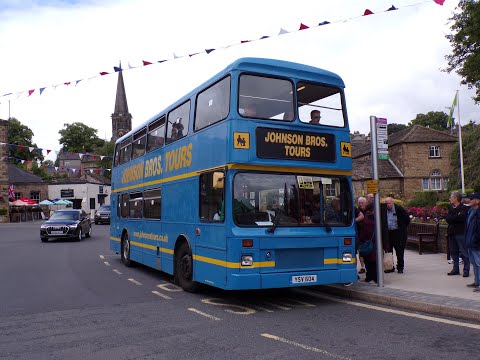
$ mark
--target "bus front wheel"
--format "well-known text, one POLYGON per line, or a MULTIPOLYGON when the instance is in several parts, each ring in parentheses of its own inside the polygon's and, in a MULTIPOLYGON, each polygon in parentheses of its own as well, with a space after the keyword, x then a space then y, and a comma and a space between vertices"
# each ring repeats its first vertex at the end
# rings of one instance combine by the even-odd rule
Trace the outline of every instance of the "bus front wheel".
POLYGON ((184 291, 189 292, 194 292, 198 291, 199 283, 193 281, 193 259, 190 247, 185 241, 179 248, 176 255, 175 268, 176 278, 179 284, 184 291))
POLYGON ((125 265, 125 266, 130 267, 132 266, 132 262, 130 256, 131 246, 128 234, 125 234, 122 240, 121 246, 122 248, 121 252, 121 256, 122 260, 125 265))

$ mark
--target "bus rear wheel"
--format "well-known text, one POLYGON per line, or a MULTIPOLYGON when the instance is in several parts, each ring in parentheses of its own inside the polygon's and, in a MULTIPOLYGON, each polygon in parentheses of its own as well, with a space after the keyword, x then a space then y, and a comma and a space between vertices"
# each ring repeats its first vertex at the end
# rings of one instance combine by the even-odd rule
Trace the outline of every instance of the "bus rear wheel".
POLYGON ((129 234, 125 234, 122 239, 121 248, 121 258, 125 266, 130 267, 132 266, 132 261, 130 257, 131 247, 130 241, 128 235, 129 234))
POLYGON ((188 243, 184 242, 179 248, 176 255, 175 264, 175 269, 176 279, 178 283, 184 291, 193 293, 197 291, 200 284, 194 281, 193 280, 193 259, 191 250, 188 243))

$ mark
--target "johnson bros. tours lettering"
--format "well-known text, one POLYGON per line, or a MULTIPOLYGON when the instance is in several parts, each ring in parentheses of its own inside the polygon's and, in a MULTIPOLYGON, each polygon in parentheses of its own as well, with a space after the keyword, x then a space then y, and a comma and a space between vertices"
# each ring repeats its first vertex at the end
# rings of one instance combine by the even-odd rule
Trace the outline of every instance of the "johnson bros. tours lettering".
POLYGON ((261 158, 293 159, 300 160, 328 162, 334 162, 336 158, 335 153, 335 138, 333 134, 311 133, 264 128, 257 128, 256 131, 257 156, 261 158))

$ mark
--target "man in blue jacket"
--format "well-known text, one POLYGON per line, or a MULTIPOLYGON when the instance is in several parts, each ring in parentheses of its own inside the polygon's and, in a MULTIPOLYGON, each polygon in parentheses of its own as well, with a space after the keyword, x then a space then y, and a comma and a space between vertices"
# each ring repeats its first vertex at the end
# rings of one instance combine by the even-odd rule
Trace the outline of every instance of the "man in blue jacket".
POLYGON ((480 238, 480 193, 476 192, 470 195, 470 210, 469 210, 466 222, 465 239, 465 243, 474 272, 474 283, 466 285, 473 288, 473 292, 480 292, 480 238))

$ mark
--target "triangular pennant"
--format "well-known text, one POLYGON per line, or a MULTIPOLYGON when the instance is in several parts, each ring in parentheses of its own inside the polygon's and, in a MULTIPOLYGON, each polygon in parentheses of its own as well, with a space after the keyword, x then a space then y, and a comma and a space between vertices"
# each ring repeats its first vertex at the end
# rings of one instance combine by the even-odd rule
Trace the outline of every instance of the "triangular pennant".
POLYGON ((43 149, 42 148, 38 148, 37 150, 41 155, 43 151, 43 149))
POLYGON ((200 53, 198 53, 197 51, 197 53, 189 54, 189 57, 192 57, 200 53))
POLYGON ((29 90, 28 92, 28 96, 31 96, 35 90, 33 89, 34 90, 29 90))
POLYGON ((44 88, 40 88, 40 96, 46 88, 47 87, 42 87, 44 88))
POLYGON ((54 167, 55 171, 58 171, 58 167, 54 166, 56 167, 54 167))
POLYGON ((240 42, 241 44, 251 42, 251 40, 241 40, 240 42))
POLYGON ((48 149, 45 151, 47 151, 47 155, 52 151, 48 149))
POLYGON ((82 158, 84 155, 85 154, 80 153, 78 154, 80 159, 82 159, 82 158))
POLYGON ((100 156, 100 159, 103 160, 105 156, 100 156))
POLYGON ((144 66, 150 65, 153 63, 143 60, 142 59, 143 65, 144 66))
POLYGON ((289 33, 288 31, 282 28, 281 28, 279 33, 277 34, 280 35, 281 35, 289 33))
POLYGON ((269 38, 271 36, 263 36, 259 39, 261 40, 269 38))
POLYGON ((131 69, 136 68, 130 64, 130 62, 128 62, 128 68, 131 69))
POLYGON ((29 151, 31 152, 36 148, 33 147, 29 147, 29 151))
POLYGON ((103 71, 99 73, 101 76, 107 75, 110 73, 103 71))
POLYGON ((364 16, 370 15, 374 14, 371 10, 367 9, 364 11, 363 17, 364 16))
POLYGON ((174 59, 177 59, 181 57, 179 56, 177 56, 174 52, 173 55, 174 59))
POLYGON ((302 23, 301 23, 299 28, 299 32, 301 30, 309 29, 310 28, 306 25, 302 23))
POLYGON ((446 0, 435 0, 433 1, 439 5, 443 6, 443 5, 445 1, 446 0))
POLYGON ((324 22, 321 22, 317 25, 319 26, 321 26, 326 25, 331 23, 328 21, 322 21, 324 22))
POLYGON ((398 8, 397 8, 393 5, 386 11, 391 11, 398 10, 398 8))
POLYGON ((122 71, 122 69, 123 68, 119 67, 114 66, 114 71, 117 72, 122 71))
POLYGON ((205 49, 205 51, 208 55, 209 54, 217 49, 205 49))
POLYGON ((71 83, 72 82, 64 82, 64 85, 69 86, 71 83))
POLYGON ((159 60, 158 63, 162 63, 168 61, 166 60, 159 60))
POLYGON ((79 84, 78 83, 82 81, 82 79, 78 80, 75 81, 75 86, 79 84))

